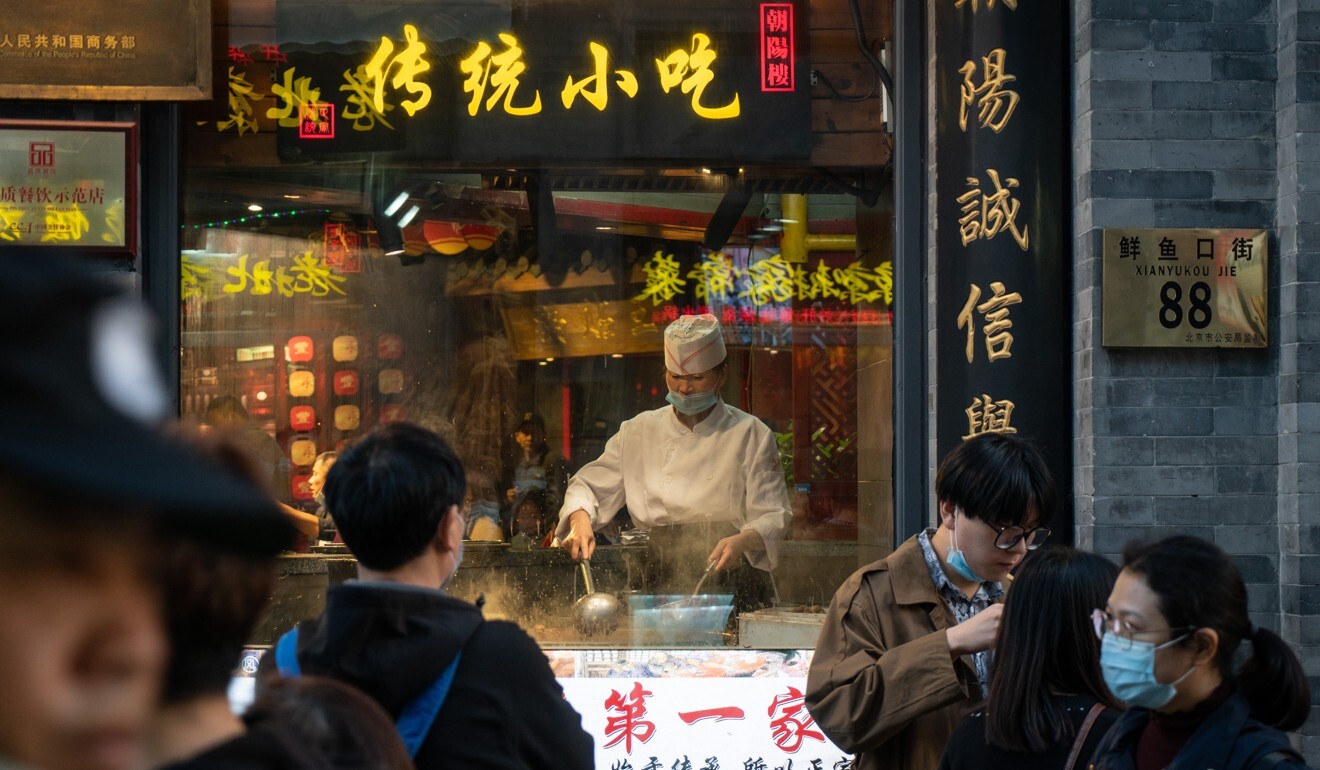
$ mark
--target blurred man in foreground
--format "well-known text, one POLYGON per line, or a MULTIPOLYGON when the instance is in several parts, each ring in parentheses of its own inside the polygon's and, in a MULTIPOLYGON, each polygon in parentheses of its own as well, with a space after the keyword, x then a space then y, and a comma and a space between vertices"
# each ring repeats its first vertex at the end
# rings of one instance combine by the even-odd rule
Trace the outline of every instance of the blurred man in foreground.
POLYGON ((0 324, 10 331, 0 363, 0 680, 7 690, 0 700, 0 764, 52 770, 128 770, 141 766, 144 729, 155 705, 168 652, 162 628, 157 563, 158 535, 182 536, 235 552, 274 554, 289 543, 292 532, 268 497, 155 431, 168 406, 149 347, 150 324, 144 309, 77 265, 16 250, 5 256, 5 281, 0 284, 0 324))

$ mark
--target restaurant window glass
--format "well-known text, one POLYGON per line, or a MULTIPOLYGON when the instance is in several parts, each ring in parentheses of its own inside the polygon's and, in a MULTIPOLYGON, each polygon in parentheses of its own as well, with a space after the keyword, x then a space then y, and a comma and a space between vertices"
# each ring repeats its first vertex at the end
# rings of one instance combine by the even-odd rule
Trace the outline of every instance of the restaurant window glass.
MULTIPOLYGON (((227 56, 218 64, 216 100, 187 109, 182 184, 180 392, 184 418, 199 423, 241 419, 277 498, 314 513, 313 470, 318 455, 343 449, 378 425, 407 420, 438 432, 452 444, 468 472, 470 541, 450 592, 472 600, 483 597, 486 616, 514 619, 545 647, 811 647, 817 627, 794 616, 818 616, 848 573, 892 549, 892 199, 887 177, 864 158, 850 158, 851 169, 823 171, 812 163, 812 123, 786 121, 791 162, 765 157, 769 150, 694 133, 662 147, 637 126, 568 133, 562 114, 542 124, 491 124, 487 134, 464 122, 469 110, 557 110, 570 98, 624 100, 630 88, 658 90, 666 66, 641 55, 661 32, 683 29, 685 73, 697 72, 704 44, 678 23, 633 29, 630 45, 608 49, 624 58, 598 73, 609 87, 509 74, 515 47, 527 56, 556 42, 547 32, 520 34, 515 12, 483 3, 484 17, 409 15, 412 5, 355 17, 345 4, 278 2, 262 27, 217 25, 227 56), (686 599, 697 584, 659 590, 649 535, 623 511, 601 530, 591 567, 596 590, 613 594, 625 609, 618 629, 587 634, 575 620, 573 604, 587 592, 582 573, 553 541, 568 479, 601 456, 624 421, 666 406, 664 329, 694 313, 715 316, 728 354, 722 401, 769 426, 790 516, 764 609, 737 613, 727 601, 686 599), (724 162, 690 160, 724 146, 724 162), (447 110, 427 124, 424 110, 447 110)), ((673 75, 683 110, 720 110, 734 103, 727 85, 687 86, 673 75)), ((715 494, 706 513, 718 520, 730 502, 715 494)), ((337 554, 343 545, 323 542, 312 553, 337 554)), ((754 108, 757 100, 743 91, 740 108, 754 108)))

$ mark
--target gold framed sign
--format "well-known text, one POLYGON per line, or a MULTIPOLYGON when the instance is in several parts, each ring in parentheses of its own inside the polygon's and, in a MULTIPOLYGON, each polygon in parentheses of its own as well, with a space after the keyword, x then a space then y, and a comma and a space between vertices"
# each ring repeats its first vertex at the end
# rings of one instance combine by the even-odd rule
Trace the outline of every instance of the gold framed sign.
POLYGON ((1102 345, 1119 347, 1264 348, 1268 343, 1267 277, 1268 273, 1268 231, 1217 229, 1104 229, 1102 260, 1102 345))
POLYGON ((81 252, 137 253, 137 136, 135 123, 29 122, 0 120, 0 246, 11 245, 75 248, 81 252))
POLYGON ((211 0, 115 0, 111 2, 86 2, 82 0, 5 0, 0 20, 0 99, 45 99, 133 101, 210 99, 212 93, 211 0))

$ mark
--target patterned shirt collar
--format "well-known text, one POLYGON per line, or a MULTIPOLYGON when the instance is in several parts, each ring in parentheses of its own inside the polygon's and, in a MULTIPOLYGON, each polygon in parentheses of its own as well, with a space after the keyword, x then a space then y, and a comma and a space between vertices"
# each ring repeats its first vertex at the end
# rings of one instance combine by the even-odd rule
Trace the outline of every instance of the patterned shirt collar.
POLYGON ((949 580, 939 557, 930 541, 936 530, 929 527, 917 536, 931 578, 941 597, 954 608, 960 605, 977 605, 978 610, 1001 599, 1005 593, 999 583, 986 582, 981 584, 976 593, 969 598, 949 580))
MULTIPOLYGON (((931 528, 918 534, 917 539, 923 553, 930 575, 939 595, 951 612, 956 623, 965 622, 1003 597, 1004 591, 998 583, 982 583, 974 595, 969 598, 950 581, 931 542, 935 530, 931 528)), ((970 655, 983 697, 988 697, 992 651, 987 650, 970 655)))

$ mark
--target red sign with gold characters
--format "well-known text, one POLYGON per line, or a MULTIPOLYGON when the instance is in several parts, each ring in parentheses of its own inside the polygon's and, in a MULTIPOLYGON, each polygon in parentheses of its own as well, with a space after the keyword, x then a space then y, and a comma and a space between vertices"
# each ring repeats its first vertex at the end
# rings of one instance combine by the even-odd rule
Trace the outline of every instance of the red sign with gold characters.
POLYGON ((760 62, 762 92, 791 92, 795 86, 795 69, 793 11, 791 3, 762 3, 760 7, 761 25, 760 39, 761 49, 760 62))

